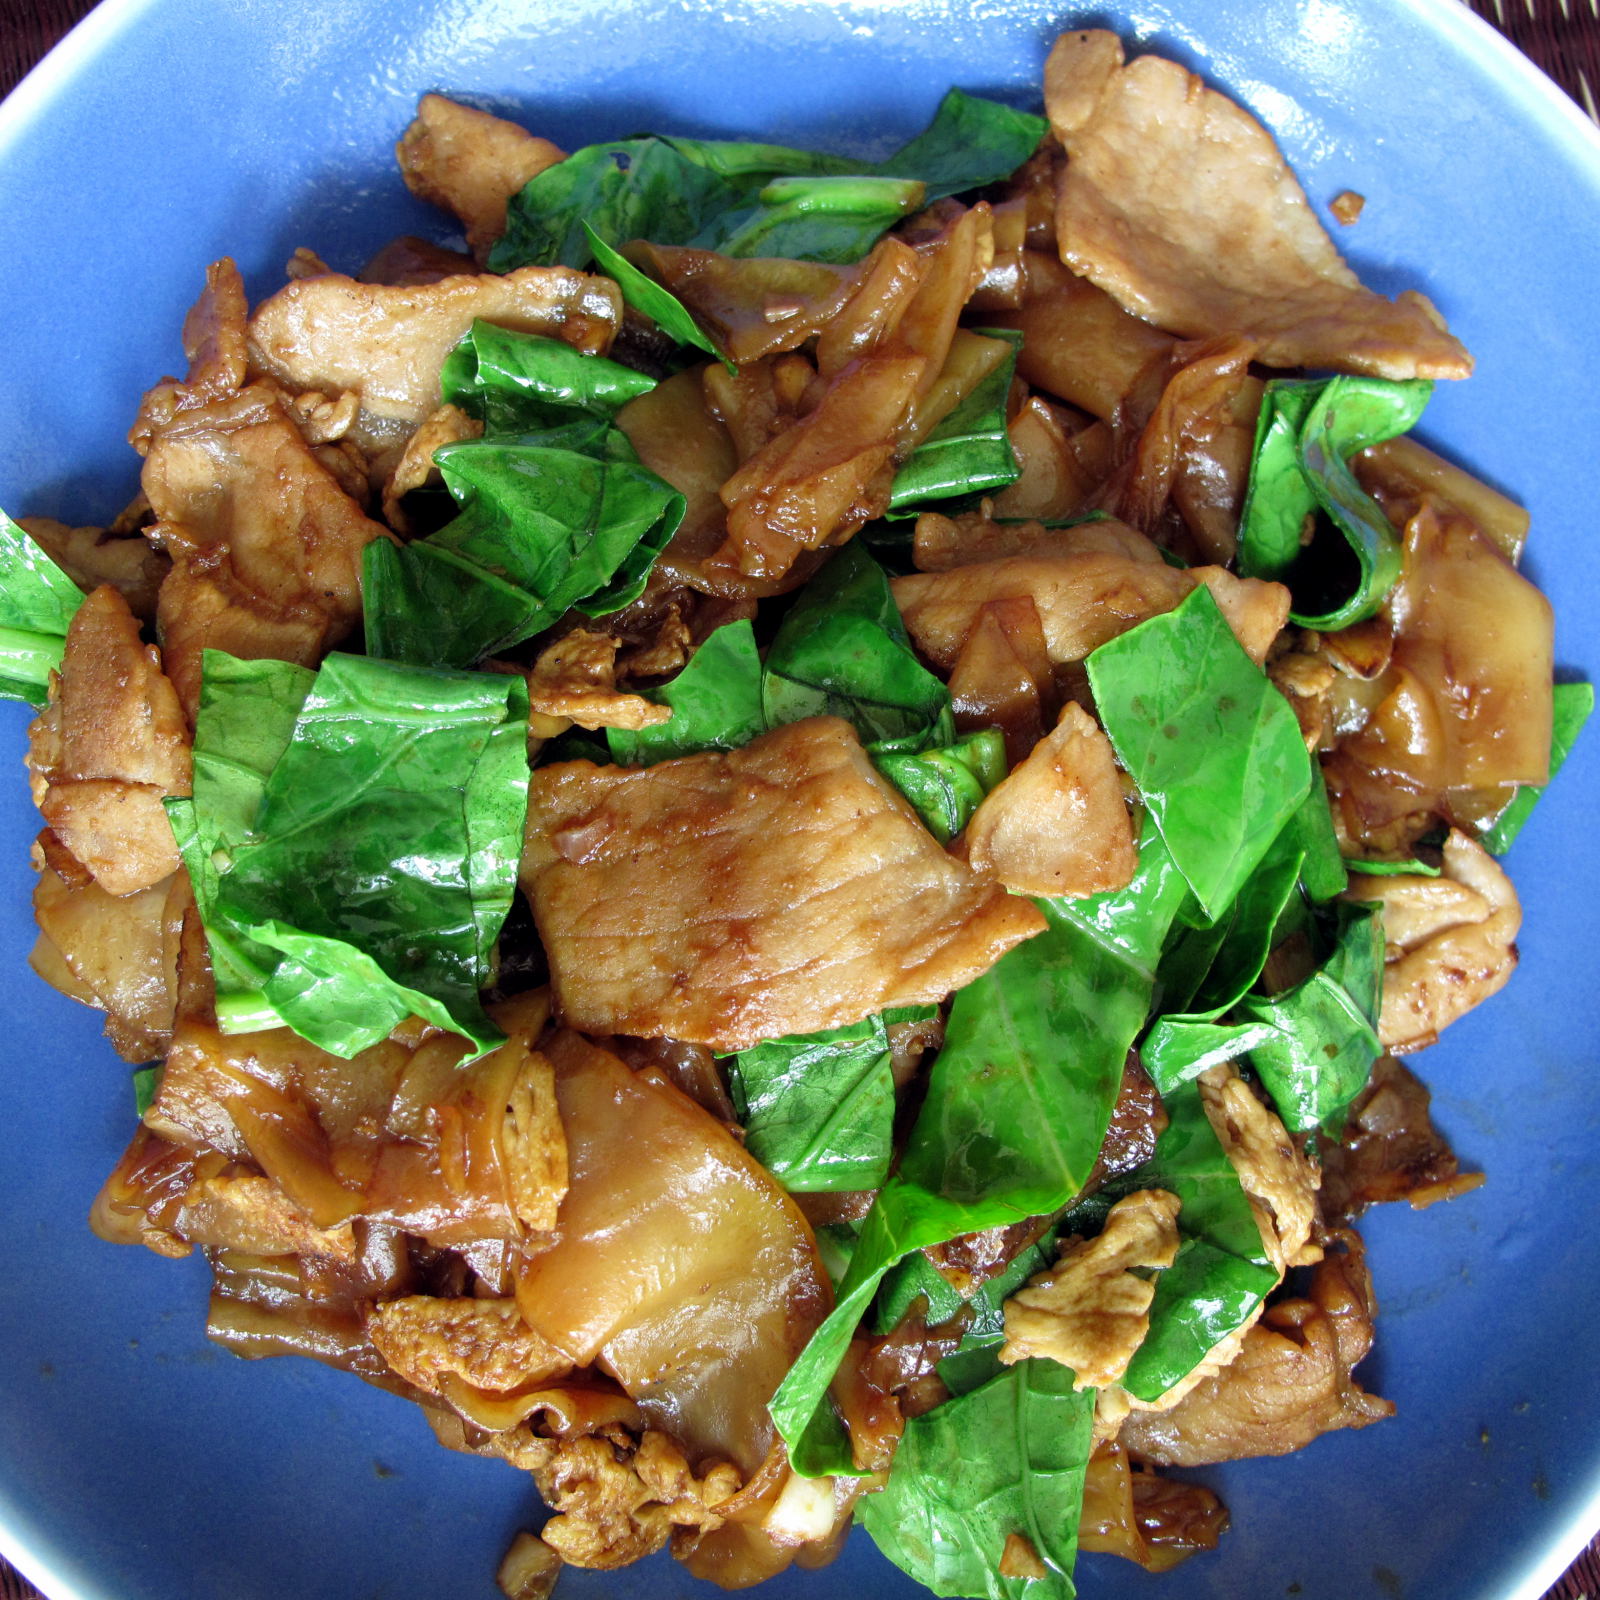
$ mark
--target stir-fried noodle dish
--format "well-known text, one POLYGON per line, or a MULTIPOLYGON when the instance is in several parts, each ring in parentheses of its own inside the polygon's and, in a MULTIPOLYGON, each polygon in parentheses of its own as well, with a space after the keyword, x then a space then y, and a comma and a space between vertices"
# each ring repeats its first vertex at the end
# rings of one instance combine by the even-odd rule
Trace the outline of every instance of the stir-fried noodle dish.
POLYGON ((181 331, 188 372, 148 391, 131 426, 143 491, 106 529, 4 521, 1 688, 38 706, 26 762, 39 810, 36 972, 92 1007, 134 1072, 133 1139, 92 1207, 102 1237, 211 1262, 210 1336, 243 1357, 308 1354, 417 1402, 443 1444, 530 1472, 550 1516, 506 1554, 499 1583, 516 1600, 547 1596, 563 1563, 608 1570, 663 1549, 725 1588, 831 1559, 852 1521, 938 1595, 1069 1598, 1079 1549, 1164 1569, 1217 1545, 1229 1514, 1185 1468, 1296 1449, 1395 1411, 1357 1378, 1377 1310, 1353 1218, 1375 1201, 1425 1205, 1470 1190, 1404 1058, 1512 978, 1520 905, 1499 861, 1591 707, 1587 685, 1552 686, 1551 608, 1518 568, 1528 520, 1515 503, 1409 437, 1436 383, 1467 379, 1472 359, 1427 298, 1363 288, 1262 126, 1178 65, 1094 30, 1062 35, 1044 63, 1043 117, 952 88, 926 130, 881 162, 752 143, 642 135, 566 152, 504 119, 430 93, 397 146, 405 184, 451 216, 446 243, 397 238, 351 278, 303 248, 253 310, 233 262, 214 262, 181 331))

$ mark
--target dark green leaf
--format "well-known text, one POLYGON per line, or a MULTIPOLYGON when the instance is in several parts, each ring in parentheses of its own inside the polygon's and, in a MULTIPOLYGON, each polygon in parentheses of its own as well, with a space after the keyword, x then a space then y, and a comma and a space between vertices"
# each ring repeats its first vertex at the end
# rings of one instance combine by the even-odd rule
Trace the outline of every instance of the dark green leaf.
POLYGON ((751 142, 644 137, 585 147, 537 175, 509 202, 506 233, 490 253, 489 266, 498 273, 529 265, 589 266, 594 253, 584 225, 613 247, 641 238, 665 245, 694 245, 741 256, 766 255, 849 262, 866 254, 882 234, 908 212, 937 198, 997 181, 1029 159, 1046 129, 1043 119, 955 90, 945 99, 929 128, 882 164, 751 142))
POLYGON ((1246 1322, 1277 1281, 1276 1271, 1268 1265, 1247 1261, 1199 1237, 1183 1237, 1174 1263, 1158 1275, 1150 1315, 1150 1330, 1132 1359, 1121 1383, 1136 1398, 1154 1402, 1194 1369, 1220 1343, 1246 1322))
POLYGON ((1170 1121, 1150 1162, 1108 1186, 1108 1197, 1154 1187, 1176 1194, 1181 1202, 1178 1226, 1187 1246, 1177 1261, 1158 1278, 1149 1331, 1124 1376, 1122 1385, 1137 1398, 1153 1402, 1191 1371, 1218 1341, 1245 1323, 1279 1277, 1266 1254, 1251 1204, 1205 1113, 1198 1088, 1188 1083, 1163 1096, 1170 1121))
POLYGON ((483 421, 487 435, 523 434, 572 422, 574 412, 609 420, 625 403, 655 388, 655 380, 603 357, 583 354, 562 342, 477 321, 446 359, 440 376, 443 398, 483 421))
POLYGON ((1312 779, 1310 792, 1287 826, 1293 836, 1296 847, 1302 851, 1301 880, 1303 890, 1309 900, 1319 904, 1333 899, 1343 893, 1348 884, 1348 875, 1334 828, 1330 803, 1320 762, 1311 760, 1312 779))
POLYGON ((1211 1067, 1238 1060, 1258 1045, 1267 1044, 1277 1036, 1272 1024, 1260 1021, 1222 1023, 1195 1016, 1171 1015, 1160 1018, 1150 1030, 1140 1048, 1140 1060, 1161 1095, 1167 1095, 1211 1067))
POLYGON ((699 140, 674 136, 661 136, 662 140, 687 159, 730 181, 736 188, 742 190, 761 186, 774 177, 839 175, 860 172, 862 164, 850 158, 770 144, 743 141, 699 140))
POLYGON ((1259 414, 1246 493, 1241 508, 1238 535, 1238 564, 1241 575, 1277 578, 1288 572, 1302 552, 1307 519, 1315 514, 1316 501, 1299 463, 1299 439, 1305 420, 1322 387, 1321 381, 1277 379, 1266 383, 1259 414))
POLYGON ((1033 155, 1049 127, 1045 119, 954 88, 945 95, 929 127, 879 166, 878 171, 921 179, 927 186, 927 202, 994 183, 1010 175, 1033 155))
POLYGON ((991 728, 965 735, 952 744, 913 754, 888 753, 874 757, 876 766, 912 804, 931 833, 944 845, 962 831, 982 800, 1006 775, 1004 736, 1000 730, 991 728))
POLYGON ((162 1068, 158 1063, 136 1069, 132 1075, 136 1115, 141 1119, 154 1101, 159 1086, 162 1068))
POLYGON ((1240 523, 1239 569, 1243 575, 1284 580, 1294 596, 1293 619, 1305 626, 1335 631, 1374 614, 1401 572, 1401 547, 1394 528, 1381 508, 1362 490, 1346 460, 1359 450, 1407 431, 1419 419, 1433 388, 1428 380, 1393 381, 1363 377, 1343 376, 1307 383, 1269 382, 1258 424, 1256 453, 1240 523), (1331 553, 1320 538, 1303 547, 1301 532, 1318 509, 1329 517, 1340 542, 1331 553))
POLYGON ((85 596, 76 584, 18 524, 0 511, 0 697, 19 699, 37 706, 45 705, 50 673, 60 667, 67 628, 85 596))
POLYGON ((604 240, 586 222, 585 231, 598 268, 616 281, 627 304, 655 322, 660 329, 678 342, 704 350, 723 362, 731 370, 737 370, 727 356, 700 327, 686 307, 672 293, 635 266, 604 240))
POLYGON ((739 1054, 730 1065, 730 1089, 746 1133, 746 1148, 792 1192, 834 1192, 876 1188, 886 1179, 890 1162, 895 1100, 889 1041, 883 1016, 872 1016, 859 1023, 819 1033, 767 1041, 739 1054))
POLYGON ((778 176, 760 188, 748 204, 718 215, 689 244, 738 258, 779 257, 835 263, 853 263, 863 258, 890 227, 923 205, 925 186, 915 179, 870 175, 778 176))
MULTIPOLYGON (((1550 778, 1554 777, 1564 763, 1594 707, 1594 689, 1588 683, 1567 683, 1554 686, 1550 778)), ((1547 786, 1520 785, 1511 803, 1481 839, 1485 849, 1496 855, 1504 854, 1521 830, 1547 786)), ((1372 871, 1370 865, 1361 870, 1372 871)))
POLYGON ((856 1514, 882 1552, 936 1595, 984 1597, 1000 1600, 1070 1600, 1077 1594, 1072 1578, 1086 1467, 1093 1444, 1094 1394, 1074 1391, 1072 1373, 1057 1363, 1033 1358, 1006 1369, 982 1385, 908 1422, 884 1490, 861 1499, 856 1514), (1044 1579, 1001 1578, 998 1568, 1010 1534, 1023 1535, 1049 1571, 1044 1579))
POLYGON ((1396 860, 1361 860, 1346 858, 1342 862, 1348 873, 1373 876, 1416 875, 1438 878, 1442 872, 1441 866, 1415 858, 1396 860))
POLYGON ((852 722, 875 755, 914 752, 955 740, 949 695, 944 683, 922 666, 912 651, 883 570, 859 544, 846 545, 806 588, 783 621, 767 657, 762 696, 768 725, 776 726, 818 715, 836 715, 852 722))
POLYGON ((889 514, 911 515, 932 500, 990 491, 1014 482, 1020 473, 1007 430, 1006 406, 1022 335, 1008 330, 981 330, 984 337, 1004 340, 1012 347, 1009 355, 916 447, 894 476, 889 505, 889 514))
POLYGON ((1384 958, 1383 923, 1376 907, 1342 902, 1335 904, 1335 948, 1320 967, 1298 985, 1277 997, 1250 995, 1236 1008, 1239 1021, 1269 1024, 1273 1034, 1250 1049, 1249 1062, 1272 1097, 1288 1130, 1299 1133, 1336 1123, 1367 1082, 1381 1048, 1377 1032, 1384 958))
POLYGON ((1207 588, 1201 584, 1173 611, 1151 618, 1091 653, 1086 664, 1101 720, 1121 760, 1136 781, 1172 855, 1208 919, 1221 917, 1310 790, 1310 764, 1296 720, 1284 699, 1238 643, 1207 588))
POLYGON ((646 137, 584 147, 535 176, 508 204, 506 232, 490 253, 490 270, 504 273, 527 265, 587 267, 593 259, 585 224, 606 240, 617 244, 642 237, 664 244, 687 244, 707 222, 740 201, 740 188, 665 140, 646 137))
POLYGON ((592 419, 540 435, 461 442, 439 450, 435 460, 462 509, 457 518, 429 538, 398 547, 374 540, 364 555, 364 603, 369 651, 399 661, 464 667, 548 628, 571 606, 594 616, 622 608, 641 594, 651 566, 683 517, 684 497, 637 462, 620 431, 592 419))
POLYGON ((450 674, 335 654, 315 674, 278 662, 242 662, 208 651, 197 727, 194 800, 170 805, 217 966, 218 1016, 226 1032, 273 1017, 329 1051, 347 1057, 377 1042, 413 1012, 488 1049, 501 1038, 477 999, 514 887, 527 794, 526 689, 517 676, 450 674))
POLYGON ((1016 947, 985 974, 957 994, 947 1024, 945 1043, 932 1069, 926 1099, 902 1158, 898 1179, 975 1210, 999 1210, 1008 1220, 1055 1211, 1082 1188, 1098 1154, 1122 1078, 1127 1051, 1144 1022, 1150 999, 1149 983, 1117 952, 1100 943, 1071 913, 1071 902, 1039 902, 1050 924, 1044 932, 1016 947))
POLYGON ((1275 934, 1302 875, 1304 858, 1292 819, 1222 916, 1214 922, 1206 922, 1193 901, 1186 909, 1194 919, 1180 918, 1179 928, 1163 957, 1160 970, 1163 1010, 1213 1018, 1237 1002, 1257 980, 1276 941, 1275 934))
POLYGON ((957 995, 923 1106, 900 1163, 869 1213, 836 1306, 787 1375, 769 1408, 797 1470, 807 1475, 852 1471, 847 1444, 827 1398, 828 1386, 886 1271, 911 1252, 965 1233, 1058 1211, 1082 1188, 1104 1139, 1129 1049, 1146 1016, 1153 988, 1155 961, 1184 889, 1160 839, 1146 827, 1139 869, 1128 888, 1081 901, 1041 902, 1050 925, 957 995))
POLYGON ((642 691, 645 698, 673 708, 669 722, 635 731, 610 728, 604 732, 613 761, 626 766, 641 766, 709 749, 729 750, 741 747, 765 730, 761 693, 761 665, 750 621, 744 619, 718 628, 701 644, 678 675, 659 688, 642 691))

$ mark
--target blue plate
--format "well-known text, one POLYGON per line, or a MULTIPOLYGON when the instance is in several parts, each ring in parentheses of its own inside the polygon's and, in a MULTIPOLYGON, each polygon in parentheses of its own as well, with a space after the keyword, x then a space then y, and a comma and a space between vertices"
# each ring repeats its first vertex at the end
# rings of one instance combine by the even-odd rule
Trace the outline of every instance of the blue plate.
MULTIPOLYGON (((1452 0, 1120 0, 1090 14, 1028 0, 274 0, 111 0, 0 108, 0 502, 11 510, 104 521, 134 490, 137 460, 121 441, 142 388, 182 363, 177 329, 209 259, 232 253, 259 295, 301 243, 350 270, 396 231, 445 232, 400 186, 389 153, 421 90, 462 91, 569 145, 644 129, 775 139, 880 155, 922 124, 951 83, 1036 106, 1042 54, 1060 26, 1093 20, 1178 57, 1245 100, 1273 129, 1318 204, 1347 188, 1367 196, 1360 226, 1337 234, 1369 284, 1428 291, 1479 360, 1473 381, 1441 387, 1426 420, 1429 440, 1526 500, 1534 514, 1530 567, 1556 602, 1562 669, 1591 678, 1600 662, 1600 567, 1592 553, 1600 480, 1593 299, 1600 282, 1600 137, 1518 56, 1452 0)), ((406 1403, 307 1362, 240 1363, 204 1342, 205 1270, 92 1239, 83 1218, 134 1125, 127 1077, 86 1013, 27 973, 30 812, 19 767, 26 717, 7 706, 0 926, 5 1128, 0 1176, 0 1545, 59 1600, 493 1600, 493 1567, 514 1529, 538 1518, 524 1478, 497 1464, 445 1454, 406 1403)), ((1600 1522, 1600 1301, 1593 1255, 1600 1236, 1599 856, 1589 802, 1600 782, 1600 736, 1589 736, 1519 842, 1509 864, 1526 906, 1522 969, 1504 996, 1460 1024, 1422 1062, 1443 1124, 1488 1187, 1424 1216, 1390 1208, 1368 1220, 1383 1321, 1364 1379, 1399 1405, 1394 1422, 1214 1474, 1235 1517, 1221 1550, 1156 1581, 1109 1557, 1083 1559, 1082 1590, 1103 1599, 1298 1596, 1310 1600, 1506 1600, 1537 1597, 1600 1522)), ((775 1580, 773 1599, 920 1595, 858 1536, 836 1567, 775 1580)), ((563 1594, 642 1599, 706 1593, 664 1558, 620 1574, 568 1574, 563 1594)))

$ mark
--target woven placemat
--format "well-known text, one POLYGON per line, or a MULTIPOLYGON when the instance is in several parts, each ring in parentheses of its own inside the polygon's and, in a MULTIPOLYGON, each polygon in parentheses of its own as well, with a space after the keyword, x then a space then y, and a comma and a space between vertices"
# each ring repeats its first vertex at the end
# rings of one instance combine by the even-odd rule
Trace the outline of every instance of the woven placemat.
MULTIPOLYGON (((1584 106, 1595 117, 1600 87, 1600 0, 1469 0, 1475 10, 1503 32, 1584 106)), ((7 93, 28 69, 92 8, 93 0, 0 0, 0 95, 7 93)), ((1600 1600, 1600 1540, 1599 1536, 1547 1595, 1544 1600, 1600 1600)), ((39 1592, 0 1558, 0 1600, 46 1600, 39 1592)))

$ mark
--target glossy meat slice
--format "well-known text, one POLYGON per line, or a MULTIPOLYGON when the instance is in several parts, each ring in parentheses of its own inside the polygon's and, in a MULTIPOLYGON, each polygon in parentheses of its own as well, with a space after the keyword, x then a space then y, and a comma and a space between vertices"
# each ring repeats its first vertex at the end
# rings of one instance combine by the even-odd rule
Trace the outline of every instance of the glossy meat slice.
POLYGON ((359 393, 369 438, 382 425, 407 432, 441 405, 439 373, 445 356, 479 318, 514 330, 557 338, 587 353, 607 350, 620 318, 620 297, 613 283, 562 267, 529 267, 506 275, 464 274, 421 286, 368 284, 334 273, 291 282, 256 308, 249 325, 251 356, 256 367, 297 392, 312 389, 331 395, 359 393))
POLYGON ((469 246, 480 259, 504 231, 507 203, 532 177, 565 157, 562 149, 513 123, 434 93, 422 96, 416 116, 396 146, 396 157, 408 188, 419 197, 452 212, 465 227, 469 246))
POLYGON ((214 647, 246 659, 271 658, 312 666, 349 631, 360 615, 361 550, 373 539, 390 537, 383 527, 366 516, 313 453, 274 389, 254 384, 223 400, 166 412, 149 436, 142 484, 159 521, 152 531, 174 560, 158 599, 158 623, 166 669, 191 720, 198 704, 202 650, 214 647))
POLYGON ((1007 1365, 1035 1356, 1056 1360, 1074 1371, 1074 1388, 1101 1388, 1120 1379, 1149 1330, 1149 1311, 1155 1291, 1153 1270, 1170 1267, 1179 1249, 1177 1195, 1151 1188, 1125 1196, 1111 1207, 1102 1232, 1090 1240, 1074 1238, 1064 1241, 1056 1263, 1004 1302, 1005 1339, 998 1356, 1007 1365))
POLYGON ((161 1057, 170 1041, 177 988, 178 945, 186 906, 192 905, 187 878, 182 874, 128 896, 112 896, 86 875, 72 883, 47 866, 40 876, 32 899, 41 934, 29 961, 39 975, 70 997, 107 1012, 106 1033, 114 1048, 126 1061, 141 1062, 161 1057))
POLYGON ((1076 898, 1125 887, 1137 867, 1137 850, 1111 744, 1094 720, 1074 702, 1066 703, 1058 723, 981 803, 968 824, 965 837, 969 861, 980 871, 992 872, 1011 892, 1076 898))
POLYGON ((1238 332, 1261 341, 1260 359, 1271 366, 1327 368, 1394 378, 1460 378, 1471 373, 1471 359, 1424 296, 1408 291, 1392 302, 1363 288, 1339 255, 1267 131, 1247 112, 1172 61, 1148 55, 1126 64, 1116 35, 1091 29, 1058 38, 1046 66, 1045 99, 1052 126, 1069 153, 1058 184, 1057 230, 1062 259, 1140 316, 1188 338, 1238 332))
POLYGON ((28 761, 35 801, 59 840, 109 894, 121 896, 149 888, 176 872, 179 857, 161 800, 191 792, 191 762, 188 732, 178 698, 120 593, 104 584, 83 602, 69 628, 61 669, 53 678, 50 703, 30 729, 28 761))
POLYGON ((917 648, 944 671, 953 668, 978 611, 987 602, 1018 597, 1031 598, 1037 607, 1051 661, 1058 665, 1075 662, 1149 617, 1175 608, 1199 581, 1206 584, 1242 645, 1259 664, 1287 618, 1289 591, 1279 584, 1239 578, 1216 566, 1182 570, 1093 549, 1066 554, 1015 556, 935 572, 910 574, 892 580, 894 596, 917 648))
POLYGON ((938 1000, 983 973, 1008 949, 1044 926, 1038 912, 943 852, 867 758, 852 727, 837 718, 814 718, 772 731, 738 752, 702 754, 634 771, 573 761, 534 772, 521 877, 549 954, 558 1008, 568 1022, 589 1032, 672 1037, 729 1052, 768 1038, 844 1025, 891 1006, 938 1000))

